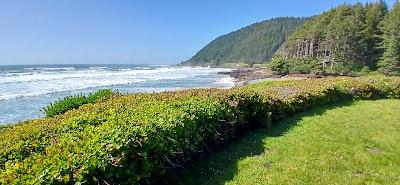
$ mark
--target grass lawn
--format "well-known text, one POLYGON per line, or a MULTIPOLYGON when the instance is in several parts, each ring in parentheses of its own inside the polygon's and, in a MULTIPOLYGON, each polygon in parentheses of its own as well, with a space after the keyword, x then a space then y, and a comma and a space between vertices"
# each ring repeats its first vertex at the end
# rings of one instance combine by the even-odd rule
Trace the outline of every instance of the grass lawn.
POLYGON ((378 101, 359 101, 352 103, 344 104, 334 107, 322 107, 306 113, 298 115, 282 121, 276 126, 268 130, 260 130, 249 134, 216 151, 208 158, 194 164, 194 167, 173 175, 169 175, 165 183, 172 184, 238 184, 242 185, 265 184, 388 184, 400 184, 400 100, 380 100, 378 101))

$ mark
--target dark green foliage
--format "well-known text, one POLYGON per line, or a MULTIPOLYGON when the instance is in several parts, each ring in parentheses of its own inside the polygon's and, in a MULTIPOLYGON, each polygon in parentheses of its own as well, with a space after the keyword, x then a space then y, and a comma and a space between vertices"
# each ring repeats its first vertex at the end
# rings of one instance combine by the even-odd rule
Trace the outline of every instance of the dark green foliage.
POLYGON ((381 36, 383 33, 379 26, 387 13, 388 13, 388 8, 386 4, 382 0, 377 4, 367 4, 365 7, 365 24, 363 32, 364 37, 363 41, 365 45, 364 58, 365 66, 373 70, 377 69, 377 63, 382 55, 383 51, 380 46, 382 42, 381 36))
MULTIPOLYGON (((273 60, 274 65, 285 62, 288 68, 300 68, 304 71, 312 71, 316 69, 315 66, 319 66, 320 71, 347 73, 353 71, 360 71, 365 66, 371 69, 376 69, 377 62, 383 52, 380 47, 382 31, 378 30, 378 26, 388 12, 388 8, 384 1, 380 1, 375 3, 369 3, 365 5, 358 3, 354 5, 343 4, 310 20, 301 27, 285 42, 277 52, 273 60)), ((298 69, 293 71, 285 71, 288 73, 298 73, 298 69)))
POLYGON ((105 97, 109 96, 113 93, 112 90, 108 89, 103 89, 97 91, 93 93, 88 94, 87 96, 82 94, 74 96, 69 96, 65 97, 62 99, 58 100, 43 108, 44 114, 45 112, 46 117, 52 117, 56 115, 62 114, 69 110, 75 109, 79 107, 84 104, 90 103, 94 103, 98 100, 105 97))
POLYGON ((319 71, 321 70, 321 66, 316 64, 318 62, 314 60, 298 59, 285 59, 281 57, 275 57, 273 61, 271 61, 270 66, 271 69, 281 75, 289 74, 308 74, 315 71, 319 71))
POLYGON ((7 125, 0 125, 0 132, 9 126, 7 125))
POLYGON ((382 22, 381 27, 383 34, 382 36, 383 40, 382 48, 384 49, 384 52, 380 62, 378 64, 380 70, 386 74, 393 75, 400 75, 400 2, 396 1, 392 10, 386 17, 382 22))
POLYGON ((278 56, 274 58, 275 59, 271 61, 270 66, 271 70, 272 70, 278 73, 279 74, 288 74, 289 72, 289 68, 292 66, 290 62, 287 62, 287 58, 286 60, 282 57, 278 56))
POLYGON ((225 35, 219 37, 203 48, 193 57, 189 60, 183 63, 185 65, 208 65, 217 66, 226 63, 243 63, 250 64, 263 63, 271 59, 275 52, 281 45, 292 33, 296 28, 304 23, 308 18, 277 18, 275 19, 269 20, 254 24, 225 35))
POLYGON ((144 182, 150 182, 172 168, 178 168, 182 162, 189 161, 209 145, 222 144, 236 135, 249 129, 275 124, 277 120, 312 107, 340 101, 347 98, 369 99, 379 97, 400 98, 400 79, 396 77, 365 77, 361 78, 334 78, 268 82, 227 90, 208 89, 190 90, 152 94, 115 95, 106 100, 81 106, 62 115, 51 118, 37 119, 6 127, 0 134, 0 184, 138 184, 144 182))

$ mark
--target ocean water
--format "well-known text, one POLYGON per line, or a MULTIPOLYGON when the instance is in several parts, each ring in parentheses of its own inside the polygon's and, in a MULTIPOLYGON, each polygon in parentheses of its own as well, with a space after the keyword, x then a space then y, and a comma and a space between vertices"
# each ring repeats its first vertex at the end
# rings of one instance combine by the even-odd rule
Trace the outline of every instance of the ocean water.
POLYGON ((50 103, 63 97, 83 93, 88 93, 99 89, 108 88, 124 93, 151 92, 158 92, 194 88, 231 88, 234 84, 233 79, 228 76, 216 74, 220 72, 230 71, 232 69, 216 68, 194 67, 184 67, 149 65, 35 65, 31 66, 27 65, 21 65, 19 66, 0 66, 0 124, 14 123, 25 120, 34 118, 43 117, 41 109, 50 103))

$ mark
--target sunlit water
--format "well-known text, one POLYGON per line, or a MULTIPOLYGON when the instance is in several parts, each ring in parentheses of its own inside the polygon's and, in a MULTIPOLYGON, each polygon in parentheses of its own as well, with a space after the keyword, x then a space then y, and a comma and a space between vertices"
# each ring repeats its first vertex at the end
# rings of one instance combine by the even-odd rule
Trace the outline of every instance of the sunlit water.
POLYGON ((13 123, 43 116, 41 109, 45 106, 54 101, 65 96, 91 92, 99 89, 108 88, 124 93, 147 92, 157 92, 193 88, 205 88, 209 87, 224 88, 231 88, 234 84, 233 79, 228 76, 216 74, 219 72, 229 71, 231 69, 195 67, 151 66, 125 65, 38 65, 33 66, 0 66, 0 124, 13 123))

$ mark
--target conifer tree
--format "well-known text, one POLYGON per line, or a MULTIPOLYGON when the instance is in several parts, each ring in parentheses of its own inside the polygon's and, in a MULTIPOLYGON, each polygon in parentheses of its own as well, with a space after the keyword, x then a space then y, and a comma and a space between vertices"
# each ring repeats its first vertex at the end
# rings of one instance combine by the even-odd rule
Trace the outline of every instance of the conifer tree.
MULTIPOLYGON (((297 69, 305 67, 309 69, 304 71, 323 71, 337 73, 358 72, 367 68, 375 70, 379 59, 383 56, 382 41, 383 30, 378 29, 380 24, 387 14, 388 10, 386 3, 382 0, 377 2, 365 4, 357 3, 353 5, 343 4, 334 8, 327 12, 315 17, 306 23, 295 32, 280 48, 275 55, 270 65, 273 69, 275 65, 280 69, 284 66, 288 69, 281 70, 290 73, 299 73, 297 69), (285 63, 285 66, 280 64, 285 63)), ((392 27, 387 27, 387 30, 394 30, 398 31, 400 29, 392 27)), ((399 15, 391 15, 394 17, 399 15)))
POLYGON ((393 8, 390 13, 386 16, 381 25, 381 29, 383 33, 382 39, 383 39, 382 43, 382 47, 384 50, 383 57, 382 55, 381 59, 378 64, 380 70, 386 74, 400 74, 400 1, 396 0, 394 4, 393 8))
POLYGON ((370 3, 365 6, 365 18, 364 35, 365 49, 363 54, 364 58, 365 65, 371 69, 376 69, 378 60, 382 56, 383 52, 379 45, 382 41, 381 36, 382 38, 382 33, 380 29, 378 29, 380 23, 388 12, 388 8, 386 3, 382 0, 378 1, 380 2, 374 3, 370 3))

